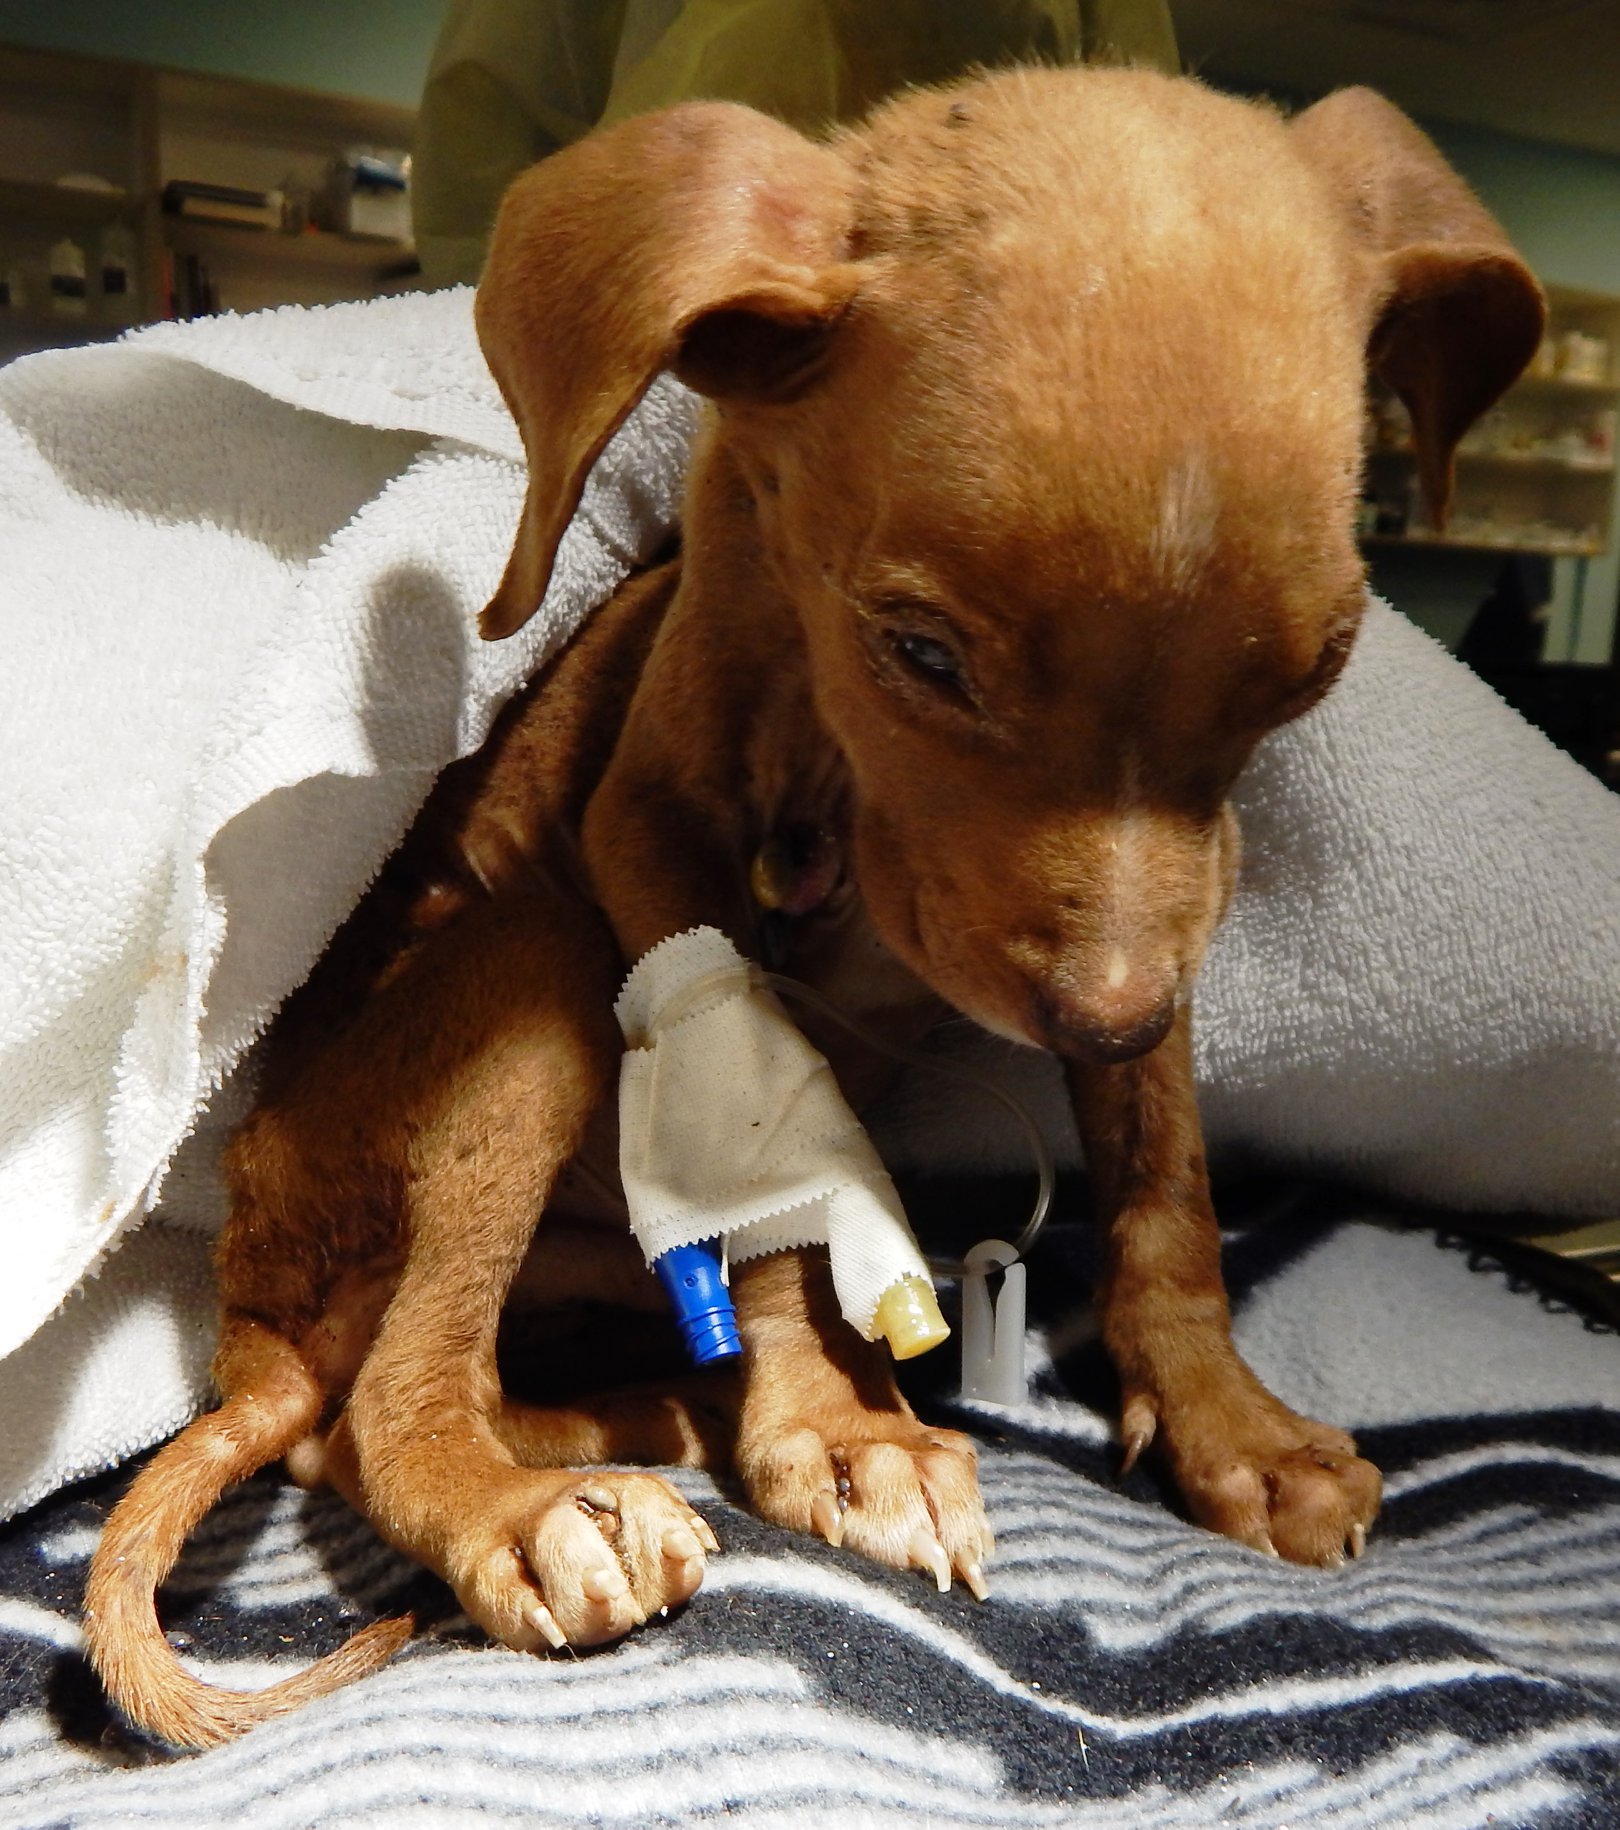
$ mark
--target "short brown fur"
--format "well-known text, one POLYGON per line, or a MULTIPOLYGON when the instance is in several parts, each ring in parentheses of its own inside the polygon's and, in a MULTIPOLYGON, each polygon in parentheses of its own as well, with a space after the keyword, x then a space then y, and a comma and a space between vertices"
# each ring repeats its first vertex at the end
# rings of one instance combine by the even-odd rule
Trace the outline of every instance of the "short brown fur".
MULTIPOLYGON (((1365 90, 1339 93, 1292 121, 1188 83, 1130 71, 1038 71, 908 95, 824 146, 727 104, 692 104, 599 133, 519 179, 505 204, 477 305, 481 339, 530 454, 529 502, 484 633, 505 635, 534 612, 590 466, 658 370, 671 367, 716 402, 689 481, 682 559, 628 585, 508 716, 482 756, 449 772, 413 835, 282 1022, 261 1101, 231 1150, 235 1207, 220 1249, 222 1406, 159 1454, 115 1512, 91 1576, 91 1655, 126 1712, 176 1744, 210 1743, 381 1662, 406 1630, 388 1622, 288 1683, 252 1697, 213 1690, 182 1672, 158 1629, 154 1591, 223 1487, 274 1458, 339 1487, 384 1535, 445 1577, 478 1624, 513 1648, 604 1642, 697 1590, 713 1533, 663 1481, 601 1462, 731 1463, 765 1517, 981 1592, 991 1544, 967 1439, 916 1420, 883 1358, 842 1324, 816 1254, 788 1254, 739 1267, 742 1374, 609 1392, 591 1336, 552 1335, 574 1378, 541 1408, 502 1391, 495 1332, 514 1281, 557 1308, 579 1297, 648 1304, 617 1193, 610 1100, 620 1045, 610 1006, 626 964, 675 931, 711 923, 757 955, 761 856, 792 969, 866 1016, 914 1030, 945 1006, 1064 1058, 1107 1244, 1100 1319, 1122 1380, 1126 1460, 1156 1444, 1195 1518, 1260 1550, 1321 1564, 1362 1548, 1381 1483, 1345 1434, 1296 1415, 1267 1392, 1233 1349, 1190 1070, 1189 988, 1237 871, 1228 790, 1258 740, 1326 692, 1350 647, 1363 592, 1352 527, 1368 360, 1411 405, 1431 506, 1443 515, 1455 440, 1528 359, 1542 327, 1538 288, 1489 217, 1408 122, 1365 90)), ((852 1091, 875 1083, 869 1064, 828 1045, 852 1091)))

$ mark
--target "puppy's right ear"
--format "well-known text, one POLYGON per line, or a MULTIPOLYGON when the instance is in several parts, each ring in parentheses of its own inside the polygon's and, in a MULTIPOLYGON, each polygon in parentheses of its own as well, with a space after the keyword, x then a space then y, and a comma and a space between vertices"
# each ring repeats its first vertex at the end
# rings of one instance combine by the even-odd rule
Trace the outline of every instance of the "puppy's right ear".
POLYGON ((804 385, 855 290, 856 272, 844 259, 850 220, 850 172, 841 157, 752 109, 724 103, 691 103, 601 129, 532 168, 511 186, 501 206, 474 313, 484 354, 521 431, 530 471, 527 498, 506 574, 479 622, 486 639, 511 635, 535 613, 549 581, 557 547, 597 458, 659 371, 670 366, 704 393, 728 399, 786 399, 804 385))
POLYGON ((1362 262, 1369 319, 1368 364, 1399 394, 1411 415, 1419 476, 1434 524, 1442 528, 1452 492, 1454 456, 1459 439, 1517 378, 1536 350, 1544 328, 1545 308, 1540 286, 1503 231, 1427 137, 1388 100, 1363 87, 1333 93, 1300 114, 1290 127, 1295 146, 1322 177, 1362 262))

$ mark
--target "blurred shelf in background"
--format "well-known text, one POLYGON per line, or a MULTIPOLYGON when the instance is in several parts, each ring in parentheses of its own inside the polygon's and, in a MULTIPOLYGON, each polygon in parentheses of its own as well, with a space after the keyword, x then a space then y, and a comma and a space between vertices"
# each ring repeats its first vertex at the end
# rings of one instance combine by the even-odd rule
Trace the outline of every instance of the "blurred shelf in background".
POLYGON ((415 123, 414 110, 389 103, 123 62, 0 44, 0 362, 30 349, 100 340, 141 322, 211 310, 253 310, 284 303, 327 303, 408 288, 417 274, 404 184, 415 123), (361 203, 388 228, 381 236, 343 233, 361 203), (258 218, 271 226, 251 228, 209 218, 210 209, 258 218), (366 184, 376 177, 378 205, 353 187, 357 165, 366 184), (208 200, 234 194, 261 201, 258 208, 208 200))

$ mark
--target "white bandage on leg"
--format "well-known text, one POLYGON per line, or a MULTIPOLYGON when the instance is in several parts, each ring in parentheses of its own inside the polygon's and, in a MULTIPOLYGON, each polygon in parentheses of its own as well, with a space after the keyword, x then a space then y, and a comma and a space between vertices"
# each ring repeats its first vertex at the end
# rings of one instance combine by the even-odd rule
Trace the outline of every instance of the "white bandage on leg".
POLYGON ((644 955, 628 977, 615 1007, 627 1044, 620 1079, 621 1171, 633 1227, 650 1264, 673 1247, 722 1234, 733 1261, 798 1246, 826 1243, 841 1312, 865 1339, 886 1338, 897 1357, 909 1357, 946 1338, 926 1266, 882 1161, 840 1092, 831 1071, 725 936, 714 928, 700 928, 671 937, 644 955))

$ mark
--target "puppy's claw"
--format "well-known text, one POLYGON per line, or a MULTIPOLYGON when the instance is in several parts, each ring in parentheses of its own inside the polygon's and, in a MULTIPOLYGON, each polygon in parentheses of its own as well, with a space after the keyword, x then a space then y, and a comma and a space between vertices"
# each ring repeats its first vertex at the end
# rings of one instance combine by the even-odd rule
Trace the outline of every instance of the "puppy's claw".
POLYGON ((810 1514, 812 1529, 832 1547, 837 1548, 842 1544, 845 1526, 845 1516, 838 1505, 836 1496, 828 1491, 817 1494, 811 1504, 810 1514))
POLYGON ((983 1602, 988 1599, 989 1589, 980 1562, 974 1561, 963 1568, 960 1573, 964 1582, 977 1601, 983 1602))
POLYGON ((718 1538, 706 1520, 694 1513, 689 1521, 690 1528, 705 1551, 711 1554, 717 1554, 720 1549, 718 1538))
POLYGON ((1260 1531, 1251 1536, 1238 1540, 1249 1548, 1263 1555, 1280 1560, 1280 1554, 1268 1532, 1260 1531))
POLYGON ((697 1537, 683 1525, 676 1525, 667 1529, 663 1535, 660 1546, 663 1557, 667 1560, 684 1564, 702 1556, 702 1547, 697 1537))
POLYGON ((1359 1522, 1354 1522, 1349 1526, 1348 1541, 1350 1555, 1354 1558, 1359 1558, 1364 1554, 1367 1538, 1366 1527, 1359 1522))
POLYGON ((1143 1399, 1131 1399, 1125 1404, 1121 1420, 1124 1451, 1119 1471, 1121 1479, 1129 1474, 1142 1454, 1151 1444, 1156 1433, 1157 1415, 1151 1404, 1143 1399))
POLYGON ((597 1511, 616 1514, 619 1510, 619 1498, 610 1488, 600 1484, 593 1484, 579 1489, 579 1497, 586 1505, 597 1511))
POLYGON ((586 1572, 579 1583, 581 1591, 589 1601, 603 1603, 619 1600, 628 1593, 628 1584, 622 1570, 617 1567, 603 1565, 586 1572))
POLYGON ((937 1539, 920 1529, 912 1538, 908 1551, 912 1565, 932 1574, 939 1592, 947 1593, 951 1586, 951 1568, 944 1549, 937 1539))
POLYGON ((537 1605, 528 1610, 526 1620, 547 1642, 555 1650, 563 1650, 567 1643, 566 1637, 549 1609, 543 1605, 537 1605))

